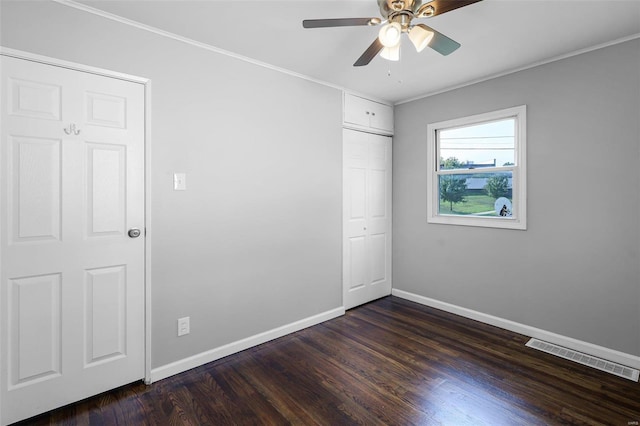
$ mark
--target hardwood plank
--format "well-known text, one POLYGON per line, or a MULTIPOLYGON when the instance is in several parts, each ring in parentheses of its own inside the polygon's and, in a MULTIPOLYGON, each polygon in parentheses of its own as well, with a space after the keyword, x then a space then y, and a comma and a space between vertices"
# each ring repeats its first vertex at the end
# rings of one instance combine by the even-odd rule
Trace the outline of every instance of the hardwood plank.
POLYGON ((525 347, 528 337, 394 297, 388 297, 346 312, 345 316, 303 330, 147 386, 141 383, 132 384, 24 421, 21 425, 334 425, 356 424, 377 425, 554 425, 558 424, 627 425, 640 421, 640 384, 525 347))
MULTIPOLYGON (((486 380, 474 382, 472 374, 483 374, 483 372, 477 369, 475 364, 469 364, 462 369, 463 364, 459 357, 447 357, 447 359, 435 356, 427 341, 417 341, 411 342, 407 339, 399 339, 393 335, 387 340, 387 333, 378 332, 376 342, 372 343, 375 350, 383 354, 388 360, 397 357, 398 362, 405 362, 410 365, 413 370, 429 377, 442 377, 444 382, 448 382, 448 387, 455 386, 473 388, 475 393, 486 393, 487 384, 486 380), (462 371, 465 380, 461 381, 459 376, 462 371), (450 360, 457 360, 457 365, 451 364, 450 360)), ((518 415, 514 412, 511 418, 524 417, 518 424, 531 424, 531 418, 525 412, 518 415)), ((440 415, 443 400, 439 398, 434 411, 440 415)), ((513 398, 508 396, 507 406, 514 410, 513 398)), ((433 392, 426 395, 430 399, 434 399, 433 392)), ((449 407, 451 412, 455 411, 453 407, 449 407)), ((357 340, 361 338, 357 336, 352 337, 357 340)), ((489 397, 484 403, 489 403, 489 397)))

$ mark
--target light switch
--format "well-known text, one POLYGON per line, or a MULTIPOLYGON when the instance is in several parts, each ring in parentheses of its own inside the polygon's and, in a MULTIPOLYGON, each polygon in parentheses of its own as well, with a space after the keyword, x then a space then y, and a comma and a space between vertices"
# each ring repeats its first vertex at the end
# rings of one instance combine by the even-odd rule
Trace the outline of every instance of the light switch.
POLYGON ((174 190, 178 191, 181 190, 186 190, 186 173, 174 173, 174 190))

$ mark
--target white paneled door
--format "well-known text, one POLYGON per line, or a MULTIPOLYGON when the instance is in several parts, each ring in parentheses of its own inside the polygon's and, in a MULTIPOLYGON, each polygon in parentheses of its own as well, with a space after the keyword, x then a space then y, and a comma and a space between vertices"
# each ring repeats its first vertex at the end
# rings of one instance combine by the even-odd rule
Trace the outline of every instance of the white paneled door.
POLYGON ((384 136, 344 129, 343 136, 343 305, 348 309, 391 294, 391 163, 391 137, 384 136))
POLYGON ((1 56, 2 116, 0 163, 1 226, 0 337, 1 424, 7 424, 142 378, 144 374, 144 84, 9 57, 1 56))

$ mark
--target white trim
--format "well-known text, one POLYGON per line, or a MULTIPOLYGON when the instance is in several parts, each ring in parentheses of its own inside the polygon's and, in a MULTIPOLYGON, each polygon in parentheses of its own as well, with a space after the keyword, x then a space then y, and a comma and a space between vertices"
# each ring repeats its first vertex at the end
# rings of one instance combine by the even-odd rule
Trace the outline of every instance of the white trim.
POLYGON ((152 116, 151 112, 152 104, 152 85, 150 79, 145 85, 145 184, 145 272, 145 373, 144 380, 146 384, 151 384, 152 346, 152 273, 151 269, 152 247, 151 217, 152 207, 152 161, 151 150, 152 116))
MULTIPOLYGON (((526 105, 513 107, 434 123, 427 124, 427 223, 437 224, 457 225, 522 230, 527 229, 526 212, 527 208, 526 203, 527 198, 526 189, 526 105), (440 172, 438 164, 437 131, 448 128, 468 126, 508 118, 516 118, 515 166, 511 166, 513 187, 513 209, 515 213, 513 218, 488 217, 439 214, 439 181, 438 176, 440 172)), ((463 169, 457 172, 461 174, 471 173, 475 171, 463 169)), ((477 170, 476 172, 488 172, 491 170, 477 170)))
POLYGON ((394 105, 400 105, 455 90, 494 79, 526 70, 583 54, 636 39, 640 38, 640 32, 629 36, 624 37, 578 50, 553 57, 515 68, 493 74, 456 85, 451 86, 431 92, 403 100, 394 103, 394 105))
POLYGON ((150 383, 175 375, 205 364, 247 349, 292 333, 337 317, 344 315, 345 311, 344 307, 339 307, 295 322, 242 339, 171 363, 151 370, 150 383))
POLYGON ((397 289, 392 289, 392 295, 398 297, 474 320, 527 336, 532 337, 592 355, 638 369, 640 366, 640 356, 629 354, 562 335, 480 312, 412 293, 397 289))
MULTIPOLYGON (((370 95, 353 92, 348 88, 301 74, 296 72, 254 59, 173 33, 110 13, 72 0, 50 0, 59 4, 86 12, 130 26, 192 45, 198 47, 276 71, 329 87, 358 94, 364 97, 374 99, 370 95)), ((461 88, 550 63, 635 39, 640 37, 640 33, 632 35, 567 53, 519 67, 448 87, 393 103, 390 105, 399 105, 461 88)), ((388 102, 378 98, 382 104, 388 102)))
POLYGON ((71 0, 51 0, 65 6, 70 7, 127 25, 184 43, 246 62, 255 65, 305 80, 340 90, 347 90, 346 88, 283 68, 245 56, 202 42, 186 37, 126 18, 71 0))
POLYGON ((108 77, 132 82, 142 84, 147 84, 149 79, 119 72, 90 66, 58 59, 50 57, 0 46, 0 54, 7 56, 55 66, 108 77))
POLYGON ((144 304, 145 320, 144 329, 145 349, 144 381, 148 382, 151 370, 151 244, 150 239, 151 193, 151 87, 150 79, 67 61, 0 46, 0 55, 11 57, 93 74, 127 81, 144 85, 145 97, 145 134, 144 138, 145 160, 145 170, 144 183, 145 197, 144 216, 146 233, 145 242, 144 289, 145 295, 144 304))
MULTIPOLYGON (((2 357, 3 349, 2 337, 2 332, 4 313, 0 313, 0 377, 3 373, 4 361, 2 357)), ((2 408, 4 404, 2 397, 3 392, 0 387, 0 426, 4 426, 3 419, 3 412, 2 408)), ((3 176, 3 171, 5 159, 0 155, 0 176, 3 176)), ((0 188, 0 213, 4 207, 4 201, 2 197, 3 190, 0 188)), ((2 89, 3 85, 0 83, 0 102, 4 102, 5 96, 2 89)), ((2 231, 2 227, 0 224, 0 242, 4 238, 2 231)), ((4 255, 2 249, 2 244, 0 244, 0 260, 4 255)), ((0 290, 0 305, 1 307, 3 302, 2 297, 2 293, 0 290)), ((2 108, 0 106, 0 118, 2 108)), ((2 380, 0 380, 0 386, 2 386, 2 380)), ((3 78, 1 74, 0 72, 0 78, 3 78)), ((2 151, 0 148, 0 154, 2 151)), ((2 216, 1 212, 0 216, 2 216)))

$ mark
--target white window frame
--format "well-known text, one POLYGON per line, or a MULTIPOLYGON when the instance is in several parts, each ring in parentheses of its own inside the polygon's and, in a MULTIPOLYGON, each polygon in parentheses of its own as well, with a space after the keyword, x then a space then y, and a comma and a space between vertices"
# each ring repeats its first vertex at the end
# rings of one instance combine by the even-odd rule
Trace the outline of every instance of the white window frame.
POLYGON ((427 148, 427 162, 428 166, 427 179, 427 223, 526 230, 527 226, 526 215, 526 119, 526 105, 516 107, 428 124, 427 148), (468 126, 515 117, 516 124, 515 135, 515 165, 487 168, 483 168, 481 172, 504 171, 512 171, 512 193, 513 217, 487 217, 443 214, 439 214, 439 175, 454 174, 460 174, 462 170, 440 170, 440 165, 437 132, 451 128, 468 126))

